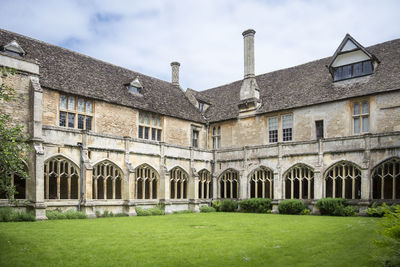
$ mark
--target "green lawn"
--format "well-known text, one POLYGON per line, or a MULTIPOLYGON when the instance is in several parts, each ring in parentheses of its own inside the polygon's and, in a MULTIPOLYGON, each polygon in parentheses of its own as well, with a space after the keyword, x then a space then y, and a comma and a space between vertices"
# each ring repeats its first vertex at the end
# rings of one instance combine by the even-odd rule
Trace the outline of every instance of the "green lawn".
POLYGON ((376 219, 360 217, 337 217, 226 213, 213 213, 209 214, 179 214, 164 216, 107 218, 80 220, 67 220, 9 223, 0 223, 0 266, 144 266, 290 266, 377 266, 373 254, 379 253, 370 240, 376 236, 376 219))

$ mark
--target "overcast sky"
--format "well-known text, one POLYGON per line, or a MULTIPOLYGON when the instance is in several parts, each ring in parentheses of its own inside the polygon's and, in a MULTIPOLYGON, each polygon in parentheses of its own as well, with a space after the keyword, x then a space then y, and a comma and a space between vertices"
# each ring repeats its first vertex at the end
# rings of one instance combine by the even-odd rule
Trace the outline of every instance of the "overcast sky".
POLYGON ((182 87, 203 90, 235 81, 243 78, 243 41, 242 32, 250 27, 256 30, 255 46, 256 75, 304 63, 332 55, 346 33, 350 33, 355 39, 365 46, 400 38, 400 1, 373 0, 331 1, 310 0, 300 1, 251 1, 205 0, 191 1, 187 0, 155 1, 148 0, 136 1, 66 1, 15 0, 2 2, 0 12, 0 28, 12 31, 57 45, 170 82, 170 62, 178 60, 181 64, 180 79, 182 87))

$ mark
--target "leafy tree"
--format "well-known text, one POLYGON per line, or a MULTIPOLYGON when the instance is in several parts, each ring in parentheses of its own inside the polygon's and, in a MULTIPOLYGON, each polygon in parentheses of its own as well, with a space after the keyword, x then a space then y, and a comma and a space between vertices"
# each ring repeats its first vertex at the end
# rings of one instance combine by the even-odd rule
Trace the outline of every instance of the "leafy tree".
MULTIPOLYGON (((23 132, 23 126, 13 122, 12 117, 8 114, 6 114, 2 107, 4 107, 7 102, 12 102, 15 98, 15 90, 0 81, 0 194, 4 196, 5 195, 10 202, 14 202, 14 196, 16 192, 15 186, 12 185, 12 174, 17 175, 24 179, 28 178, 22 159, 24 159, 29 148, 26 135, 23 132)), ((0 74, 3 78, 9 75, 14 75, 15 71, 8 68, 0 68, 0 74)))

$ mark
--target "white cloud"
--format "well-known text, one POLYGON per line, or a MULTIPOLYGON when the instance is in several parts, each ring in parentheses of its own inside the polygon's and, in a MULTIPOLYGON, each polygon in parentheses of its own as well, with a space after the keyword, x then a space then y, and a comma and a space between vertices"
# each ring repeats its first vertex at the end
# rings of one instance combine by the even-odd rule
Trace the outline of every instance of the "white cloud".
POLYGON ((97 58, 166 80, 170 79, 170 61, 181 61, 181 82, 183 86, 201 90, 231 82, 243 78, 243 43, 241 32, 248 28, 256 29, 256 73, 258 74, 303 63, 323 57, 332 55, 347 31, 365 46, 397 38, 400 34, 398 14, 400 10, 400 1, 390 1, 326 1, 230 1, 226 0, 216 1, 211 0, 195 1, 88 1, 16 1, 2 3, 0 27, 72 49, 97 58))

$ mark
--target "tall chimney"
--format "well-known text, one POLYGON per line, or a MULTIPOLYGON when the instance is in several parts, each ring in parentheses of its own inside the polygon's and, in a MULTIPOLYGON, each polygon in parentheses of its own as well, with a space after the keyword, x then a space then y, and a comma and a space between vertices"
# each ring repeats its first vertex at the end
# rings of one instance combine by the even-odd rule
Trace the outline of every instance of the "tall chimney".
POLYGON ((244 38, 244 78, 253 77, 254 77, 255 73, 254 68, 255 63, 254 58, 254 40, 255 30, 251 29, 245 30, 242 34, 244 38))
POLYGON ((172 81, 171 81, 173 85, 178 86, 179 86, 179 71, 180 63, 178 62, 171 62, 172 72, 172 81))
POLYGON ((243 32, 244 42, 244 77, 241 88, 240 93, 240 101, 241 101, 240 105, 241 109, 256 108, 259 106, 259 89, 255 77, 255 71, 254 48, 254 40, 255 30, 249 29, 243 32))

